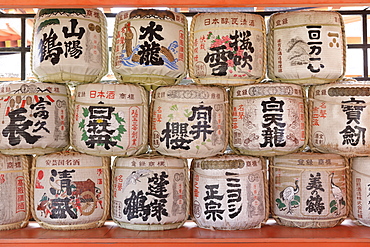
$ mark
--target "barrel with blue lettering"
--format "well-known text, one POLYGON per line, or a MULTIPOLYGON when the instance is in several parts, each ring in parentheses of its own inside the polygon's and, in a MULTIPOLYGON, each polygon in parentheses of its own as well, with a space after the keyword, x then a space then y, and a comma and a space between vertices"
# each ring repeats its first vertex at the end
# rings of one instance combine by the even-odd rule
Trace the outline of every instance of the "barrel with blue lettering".
POLYGON ((120 227, 135 230, 167 230, 181 227, 188 218, 189 210, 189 194, 188 169, 186 160, 177 158, 151 154, 129 157, 120 157, 116 158, 112 171, 112 218, 120 227))
POLYGON ((348 160, 337 154, 328 154, 304 152, 280 156, 276 156, 269 166, 270 194, 270 206, 272 215, 279 225, 303 228, 324 228, 333 227, 340 224, 347 216, 349 212, 349 181, 348 160))
POLYGON ((268 24, 267 46, 268 48, 268 77, 273 80, 277 81, 307 85, 323 84, 341 79, 344 76, 346 67, 346 46, 343 17, 338 13, 333 11, 295 11, 293 12, 284 12, 273 14, 270 18, 268 24))
POLYGON ((73 9, 60 8, 56 9, 40 9, 35 17, 35 21, 33 33, 33 44, 31 47, 31 67, 33 72, 38 79, 44 82, 51 82, 68 83, 66 82, 81 83, 98 82, 108 71, 107 25, 105 16, 100 10, 89 8, 73 9))
POLYGON ((103 226, 108 216, 110 207, 110 157, 103 157, 93 156, 76 152, 65 151, 36 157, 32 165, 31 204, 32 216, 42 228, 56 230, 72 230, 96 228, 103 226))

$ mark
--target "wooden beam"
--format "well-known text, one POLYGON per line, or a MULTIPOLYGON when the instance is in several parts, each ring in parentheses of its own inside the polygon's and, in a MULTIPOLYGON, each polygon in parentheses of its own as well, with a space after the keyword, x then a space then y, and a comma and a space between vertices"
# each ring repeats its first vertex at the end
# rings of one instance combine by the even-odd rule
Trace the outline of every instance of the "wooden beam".
POLYGON ((168 7, 172 8, 189 7, 266 7, 270 7, 274 6, 279 7, 294 7, 298 6, 303 7, 338 6, 367 6, 369 2, 366 0, 283 0, 279 1, 273 0, 251 0, 247 1, 243 0, 235 0, 231 1, 227 0, 202 0, 204 1, 194 0, 183 1, 175 0, 130 0, 126 1, 118 0, 108 0, 104 1, 98 0, 51 0, 47 1, 37 0, 0 0, 0 6, 3 8, 64 8, 101 7, 105 8, 116 7, 168 7))

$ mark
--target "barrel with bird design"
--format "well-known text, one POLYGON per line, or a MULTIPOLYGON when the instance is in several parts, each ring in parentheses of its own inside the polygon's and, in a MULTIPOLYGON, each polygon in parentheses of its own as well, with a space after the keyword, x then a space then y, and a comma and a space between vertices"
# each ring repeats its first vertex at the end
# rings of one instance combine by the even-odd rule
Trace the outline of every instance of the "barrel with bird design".
POLYGON ((345 73, 346 57, 346 46, 343 17, 338 13, 333 11, 294 11, 292 12, 282 12, 274 14, 270 17, 268 24, 267 46, 268 68, 268 77, 275 81, 285 82, 306 85, 312 85, 323 84, 338 80, 343 77, 345 73))
POLYGON ((334 154, 327 154, 302 152, 281 156, 276 156, 270 166, 270 197, 271 209, 273 216, 278 224, 294 227, 305 228, 319 228, 332 227, 341 223, 348 216, 348 181, 347 183, 348 160, 340 155, 334 154))
POLYGON ((188 169, 186 160, 178 158, 162 156, 155 154, 144 154, 144 155, 129 157, 120 157, 116 158, 112 171, 112 194, 111 198, 112 218, 120 227, 135 230, 167 230, 181 227, 188 218, 189 212, 189 194, 188 169))
POLYGON ((191 213, 192 219, 196 222, 199 227, 207 229, 224 230, 238 230, 258 228, 266 221, 268 214, 267 187, 265 165, 265 160, 257 157, 230 154, 198 159, 193 159, 191 169, 192 203, 191 213))
POLYGON ((268 82, 236 87, 233 88, 231 93, 232 115, 230 146, 235 152, 248 155, 267 156, 282 155, 295 152, 304 147, 306 143, 305 125, 305 105, 303 89, 300 85, 296 85, 284 83, 268 82))
POLYGON ((370 168, 369 170, 370 156, 364 157, 356 157, 352 158, 352 207, 351 216, 354 220, 358 224, 370 227, 370 207, 369 209, 370 201, 369 197, 370 191, 370 168))

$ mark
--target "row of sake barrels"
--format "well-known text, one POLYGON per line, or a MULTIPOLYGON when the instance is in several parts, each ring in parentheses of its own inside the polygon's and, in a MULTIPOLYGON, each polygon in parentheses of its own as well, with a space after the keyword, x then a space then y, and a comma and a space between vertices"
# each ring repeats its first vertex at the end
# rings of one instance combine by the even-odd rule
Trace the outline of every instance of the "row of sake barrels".
POLYGON ((259 228, 266 220, 270 211, 278 224, 303 228, 320 228, 338 226, 348 215, 359 224, 370 225, 368 202, 368 189, 370 182, 369 157, 353 157, 351 171, 348 160, 337 154, 298 153, 275 157, 269 164, 269 180, 267 180, 265 160, 257 157, 238 155, 225 155, 192 160, 190 175, 191 179, 190 186, 188 179, 188 166, 185 159, 155 155, 144 155, 133 157, 117 157, 114 163, 110 177, 110 158, 93 156, 74 152, 63 152, 34 157, 32 162, 31 185, 29 177, 30 157, 0 155, 0 186, 1 212, 0 229, 5 230, 24 227, 28 224, 30 208, 33 217, 43 228, 59 230, 86 229, 103 226, 111 209, 112 218, 120 227, 136 230, 167 230, 181 227, 188 217, 190 207, 193 220, 202 228, 228 230, 259 228), (270 183, 270 192, 267 188, 270 183))
POLYGON ((267 156, 282 155, 299 151, 306 147, 307 142, 312 150, 327 153, 335 153, 347 156, 365 156, 370 154, 369 148, 370 132, 365 130, 370 127, 366 120, 370 112, 368 105, 370 93, 370 84, 348 80, 344 82, 311 86, 307 104, 305 97, 305 90, 299 85, 279 83, 259 83, 232 88, 228 103, 228 93, 223 87, 196 85, 178 85, 157 88, 151 95, 150 114, 148 94, 143 87, 131 84, 94 83, 77 86, 73 96, 73 103, 69 102, 71 97, 67 86, 62 84, 23 82, 0 83, 0 109, 3 113, 0 125, 0 152, 7 154, 42 154, 60 151, 69 147, 69 140, 77 151, 99 156, 129 156, 144 153, 148 150, 148 138, 151 148, 162 154, 184 158, 202 158, 224 153, 229 143, 235 152, 246 155, 267 156))
MULTIPOLYGON (((113 38, 111 68, 118 81, 137 83, 145 86, 149 89, 165 85, 172 85, 180 81, 187 73, 188 62, 190 75, 196 82, 203 84, 215 84, 227 86, 244 85, 261 81, 265 76, 267 66, 269 77, 276 81, 304 84, 319 84, 337 80, 344 76, 345 68, 345 57, 346 51, 343 19, 340 14, 335 12, 313 11, 278 13, 271 16, 269 23, 269 31, 267 39, 265 21, 260 15, 254 14, 226 12, 222 13, 204 13, 195 15, 192 20, 189 43, 186 17, 182 14, 166 10, 151 10, 138 9, 117 13, 113 38)), ((107 73, 108 63, 107 31, 105 15, 96 9, 41 9, 36 16, 33 33, 32 60, 32 70, 38 79, 45 82, 66 82, 73 81, 78 83, 97 82, 107 73)))

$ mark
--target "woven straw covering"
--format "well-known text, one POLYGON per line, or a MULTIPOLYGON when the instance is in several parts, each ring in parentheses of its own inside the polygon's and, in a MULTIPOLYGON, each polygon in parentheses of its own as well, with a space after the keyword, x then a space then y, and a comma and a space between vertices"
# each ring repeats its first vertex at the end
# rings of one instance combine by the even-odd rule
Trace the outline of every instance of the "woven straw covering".
POLYGON ((44 154, 63 150, 68 147, 69 141, 69 118, 68 114, 69 98, 70 92, 66 85, 47 83, 21 81, 17 82, 1 83, 0 88, 0 98, 4 99, 0 106, 1 115, 0 128, 1 133, 0 138, 0 151, 5 154, 19 155, 26 154, 44 154))
POLYGON ((33 72, 38 79, 44 82, 58 82, 62 83, 71 82, 77 83, 98 82, 108 71, 107 25, 105 16, 99 9, 40 9, 35 18, 33 34, 33 46, 31 46, 31 67, 33 72), (53 43, 55 46, 50 47, 53 43))
POLYGON ((201 158, 208 157, 223 153, 226 148, 228 140, 228 106, 226 90, 224 88, 213 86, 189 85, 179 85, 177 86, 161 87, 154 91, 152 96, 150 134, 149 141, 153 149, 162 154, 184 158, 201 158))
POLYGON ((192 206, 191 215, 193 219, 199 227, 208 229, 225 230, 238 230, 256 228, 260 228, 262 223, 264 223, 268 216, 267 185, 265 165, 264 160, 256 157, 235 155, 223 155, 201 159, 194 159, 191 166, 192 206))
POLYGON ((109 213, 110 181, 110 158, 93 156, 72 152, 65 152, 57 153, 41 156, 35 158, 32 166, 31 203, 33 217, 39 224, 42 228, 57 230, 73 230, 94 228, 102 226, 105 222, 109 213))
POLYGON ((188 169, 186 160, 177 158, 154 155, 141 155, 141 156, 122 158, 123 157, 116 158, 113 169, 112 184, 112 219, 121 227, 136 230, 167 230, 181 227, 188 218, 189 210, 189 194, 188 169))
POLYGON ((8 230, 22 228, 27 226, 30 218, 29 196, 30 192, 29 170, 32 158, 29 156, 10 156, 0 154, 0 198, 1 202, 0 207, 1 216, 0 221, 0 230, 8 230))
POLYGON ((368 194, 369 196, 370 173, 369 167, 370 157, 354 157, 352 160, 352 184, 351 182, 352 187, 350 191, 352 194, 352 203, 351 218, 357 223, 361 225, 370 226, 369 207, 368 208, 369 203, 368 194))
POLYGON ((344 30, 344 23, 341 15, 337 12, 325 11, 293 11, 295 12, 277 13, 272 15, 269 20, 268 25, 267 45, 268 49, 268 77, 273 80, 277 81, 308 85, 321 84, 330 82, 341 79, 345 73, 346 63, 346 44, 344 30))
POLYGON ((147 150, 148 144, 148 93, 143 87, 131 84, 104 84, 86 84, 77 86, 75 93, 74 109, 70 112, 75 114, 70 118, 73 119, 71 135, 72 144, 78 151, 98 156, 121 156, 138 154, 143 153, 147 150))
POLYGON ((346 159, 338 155, 334 154, 304 153, 297 153, 288 155, 275 157, 272 165, 270 165, 270 192, 271 212, 278 224, 292 227, 309 228, 319 228, 332 227, 338 225, 347 217, 348 213, 349 198, 348 197, 348 163, 346 159))
POLYGON ((112 48, 112 58, 111 63, 112 69, 118 81, 136 83, 143 85, 149 90, 154 89, 159 86, 172 85, 182 80, 186 73, 187 69, 187 44, 188 40, 187 21, 186 17, 182 14, 166 10, 140 9, 135 10, 120 12, 116 17, 112 48))
POLYGON ((306 144, 305 131, 305 104, 302 87, 298 85, 279 83, 260 83, 251 85, 236 87, 231 92, 231 101, 232 107, 230 113, 232 119, 232 123, 230 128, 230 146, 238 153, 250 155, 272 156, 277 155, 281 155, 295 152, 303 148, 306 144))
POLYGON ((367 82, 357 82, 353 80, 346 80, 339 83, 333 83, 311 87, 309 96, 310 110, 309 143, 312 150, 328 153, 335 153, 350 157, 355 156, 366 156, 370 155, 370 124, 368 120, 370 116, 370 84, 367 82))
POLYGON ((195 15, 192 20, 190 33, 189 50, 189 69, 190 75, 197 83, 230 86, 243 85, 258 82, 264 78, 266 70, 266 31, 264 19, 260 15, 243 13, 227 12, 221 12, 219 13, 203 13, 195 15))

